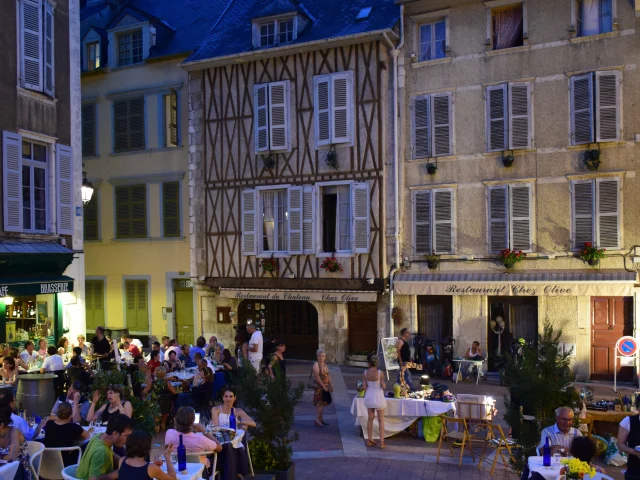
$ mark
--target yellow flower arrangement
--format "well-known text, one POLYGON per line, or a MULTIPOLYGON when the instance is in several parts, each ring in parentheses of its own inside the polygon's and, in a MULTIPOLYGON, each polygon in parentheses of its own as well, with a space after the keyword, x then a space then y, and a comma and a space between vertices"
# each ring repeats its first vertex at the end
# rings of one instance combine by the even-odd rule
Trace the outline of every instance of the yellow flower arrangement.
POLYGON ((596 470, 589 463, 581 461, 575 457, 570 459, 562 459, 561 464, 565 465, 566 469, 565 474, 567 479, 581 479, 587 475, 593 478, 596 474, 596 470))

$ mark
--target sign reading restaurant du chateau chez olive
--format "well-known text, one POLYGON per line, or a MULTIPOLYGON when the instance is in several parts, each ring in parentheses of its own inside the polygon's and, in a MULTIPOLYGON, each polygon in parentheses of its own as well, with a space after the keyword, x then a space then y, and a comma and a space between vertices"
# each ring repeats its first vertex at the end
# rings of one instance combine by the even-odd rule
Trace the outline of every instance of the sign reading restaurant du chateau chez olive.
POLYGON ((74 291, 74 282, 71 280, 33 282, 35 281, 25 281, 25 283, 0 284, 0 297, 14 296, 22 296, 46 294, 52 294, 70 292, 74 291))
POLYGON ((377 292, 369 292, 355 291, 351 292, 343 291, 311 290, 286 291, 274 290, 229 289, 221 288, 220 293, 221 297, 238 299, 239 300, 273 300, 296 301, 312 301, 335 302, 375 302, 377 298, 377 292))
POLYGON ((633 294, 633 283, 610 283, 606 282, 598 283, 536 283, 532 282, 512 283, 468 283, 458 282, 454 283, 438 282, 427 283, 411 282, 399 282, 394 285, 395 293, 402 295, 446 295, 505 296, 629 296, 633 294))

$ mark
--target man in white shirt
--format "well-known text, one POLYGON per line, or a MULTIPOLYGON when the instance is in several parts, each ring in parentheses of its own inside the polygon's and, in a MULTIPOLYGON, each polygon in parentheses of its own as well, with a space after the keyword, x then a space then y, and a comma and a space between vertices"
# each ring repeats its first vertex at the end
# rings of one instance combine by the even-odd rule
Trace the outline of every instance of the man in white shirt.
POLYGON ((64 362, 61 356, 57 354, 57 348, 54 346, 49 346, 47 350, 48 356, 44 359, 40 373, 53 372, 60 370, 65 370, 64 362))
POLYGON ((250 321, 247 325, 247 330, 251 337, 249 341, 249 349, 248 354, 249 360, 252 364, 255 369, 259 372, 260 366, 261 361, 263 357, 263 337, 261 332, 257 330, 255 324, 250 321))
POLYGON ((25 350, 21 352, 20 356, 23 361, 27 364, 37 361, 38 357, 38 353, 35 351, 35 347, 33 341, 29 341, 25 342, 25 350))
POLYGON ((581 432, 572 426, 574 417, 574 413, 572 409, 568 407, 559 407, 556 411, 556 424, 542 430, 541 437, 541 441, 539 448, 541 453, 548 437, 552 455, 557 451, 564 449, 565 454, 569 454, 570 445, 574 438, 582 436, 581 432))

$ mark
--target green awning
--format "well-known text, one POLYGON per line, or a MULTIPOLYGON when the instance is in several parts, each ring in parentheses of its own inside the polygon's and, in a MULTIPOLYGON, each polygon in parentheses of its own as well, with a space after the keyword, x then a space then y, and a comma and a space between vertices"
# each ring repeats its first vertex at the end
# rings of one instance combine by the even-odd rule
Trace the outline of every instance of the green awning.
POLYGON ((17 277, 60 276, 73 261, 74 252, 54 242, 30 242, 4 241, 0 244, 0 278, 5 277, 17 277))
POLYGON ((62 275, 57 276, 19 277, 0 277, 0 297, 12 296, 10 297, 33 295, 72 292, 74 288, 74 278, 62 275))

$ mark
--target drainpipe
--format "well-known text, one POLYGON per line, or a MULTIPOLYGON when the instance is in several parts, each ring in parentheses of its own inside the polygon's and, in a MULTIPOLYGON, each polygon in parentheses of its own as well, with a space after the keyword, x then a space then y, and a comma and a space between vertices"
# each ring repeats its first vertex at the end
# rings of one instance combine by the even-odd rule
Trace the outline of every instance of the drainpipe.
POLYGON ((389 275, 390 300, 389 305, 389 333, 392 338, 393 334, 393 322, 391 317, 394 306, 394 289, 393 285, 394 277, 399 268, 401 262, 400 253, 400 241, 399 234, 400 230, 399 207, 400 198, 399 191, 399 115, 398 58, 404 45, 404 24, 403 20, 404 10, 404 5, 400 5, 400 37, 398 45, 394 46, 386 34, 383 34, 385 40, 390 47, 393 63, 393 124, 394 146, 394 161, 393 166, 394 174, 393 178, 394 186, 394 229, 393 233, 394 241, 394 263, 391 268, 389 275))

